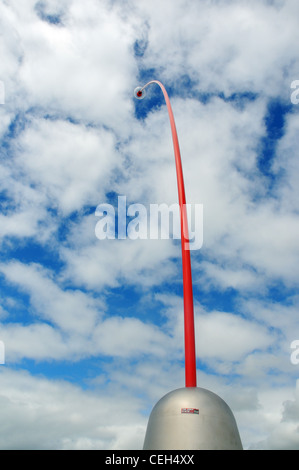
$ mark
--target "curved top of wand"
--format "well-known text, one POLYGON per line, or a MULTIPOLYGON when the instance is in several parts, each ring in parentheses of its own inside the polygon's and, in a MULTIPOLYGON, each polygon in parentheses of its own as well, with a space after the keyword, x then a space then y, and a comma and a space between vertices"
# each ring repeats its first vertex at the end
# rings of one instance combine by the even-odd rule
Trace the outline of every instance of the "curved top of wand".
POLYGON ((159 85, 163 93, 168 111, 172 135, 175 158, 180 211, 181 217, 181 240, 182 256, 183 278, 184 306, 184 327, 185 349, 185 383, 186 387, 197 387, 196 372, 195 332, 194 323, 194 317, 193 294, 191 266, 188 229, 188 223, 186 209, 186 202, 184 182, 181 158, 179 144, 174 117, 167 91, 162 83, 156 80, 152 80, 142 87, 140 86, 136 87, 134 91, 134 96, 139 100, 144 98, 146 94, 145 89, 151 84, 155 83, 159 85))

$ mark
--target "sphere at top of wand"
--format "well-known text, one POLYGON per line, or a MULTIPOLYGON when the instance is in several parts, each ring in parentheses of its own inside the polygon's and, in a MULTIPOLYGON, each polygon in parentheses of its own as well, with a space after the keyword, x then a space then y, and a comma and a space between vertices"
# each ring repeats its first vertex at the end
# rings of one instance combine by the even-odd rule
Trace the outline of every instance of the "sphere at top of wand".
POLYGON ((144 98, 146 94, 145 90, 140 86, 139 86, 135 88, 134 93, 135 98, 139 99, 140 100, 144 98))

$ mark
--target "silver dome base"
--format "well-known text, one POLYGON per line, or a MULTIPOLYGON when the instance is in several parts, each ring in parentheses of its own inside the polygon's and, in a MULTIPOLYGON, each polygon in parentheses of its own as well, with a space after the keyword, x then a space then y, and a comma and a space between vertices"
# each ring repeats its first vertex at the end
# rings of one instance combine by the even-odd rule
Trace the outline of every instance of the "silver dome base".
POLYGON ((150 415, 144 442, 143 450, 243 450, 239 433, 235 419, 228 405, 217 395, 203 388, 195 388, 191 387, 178 389, 171 392, 164 396, 154 407, 150 415))

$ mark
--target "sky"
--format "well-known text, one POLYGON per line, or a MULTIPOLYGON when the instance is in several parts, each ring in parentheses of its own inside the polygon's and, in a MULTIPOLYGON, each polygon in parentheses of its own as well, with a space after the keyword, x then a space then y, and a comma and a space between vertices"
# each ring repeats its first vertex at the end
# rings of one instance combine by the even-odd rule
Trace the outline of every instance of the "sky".
POLYGON ((149 413, 157 401, 168 392, 184 386, 183 302, 180 240, 156 239, 134 237, 99 239, 96 235, 98 205, 110 204, 118 214, 118 198, 123 195, 127 205, 175 204, 178 200, 172 143, 167 109, 158 85, 149 86, 145 100, 134 100, 134 89, 153 79, 160 80, 168 91, 176 121, 182 157, 187 202, 203 206, 203 243, 200 249, 190 251, 193 279, 198 386, 211 390, 227 402, 236 418, 244 450, 299 449, 299 258, 299 135, 298 92, 295 96, 299 78, 299 5, 297 0, 174 0, 84 0, 0 0, 0 179, 0 245, 0 338, 3 363, 0 367, 0 449, 142 449, 149 413))

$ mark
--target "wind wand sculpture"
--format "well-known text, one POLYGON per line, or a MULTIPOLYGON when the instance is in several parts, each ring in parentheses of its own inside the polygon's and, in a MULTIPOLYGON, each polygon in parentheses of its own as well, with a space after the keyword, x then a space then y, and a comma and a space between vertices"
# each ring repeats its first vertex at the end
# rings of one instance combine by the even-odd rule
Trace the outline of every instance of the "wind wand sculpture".
POLYGON ((219 396, 205 389, 197 387, 193 291, 189 237, 184 180, 178 137, 173 113, 168 94, 163 84, 156 80, 152 80, 145 85, 136 87, 133 93, 138 100, 143 99, 146 94, 145 89, 152 84, 157 84, 162 90, 168 110, 173 142, 177 179, 178 193, 180 212, 183 283, 184 309, 185 372, 185 387, 173 391, 164 396, 154 407, 149 418, 144 444, 144 450, 177 450, 181 449, 198 450, 242 450, 242 445, 235 419, 229 407, 219 396))

